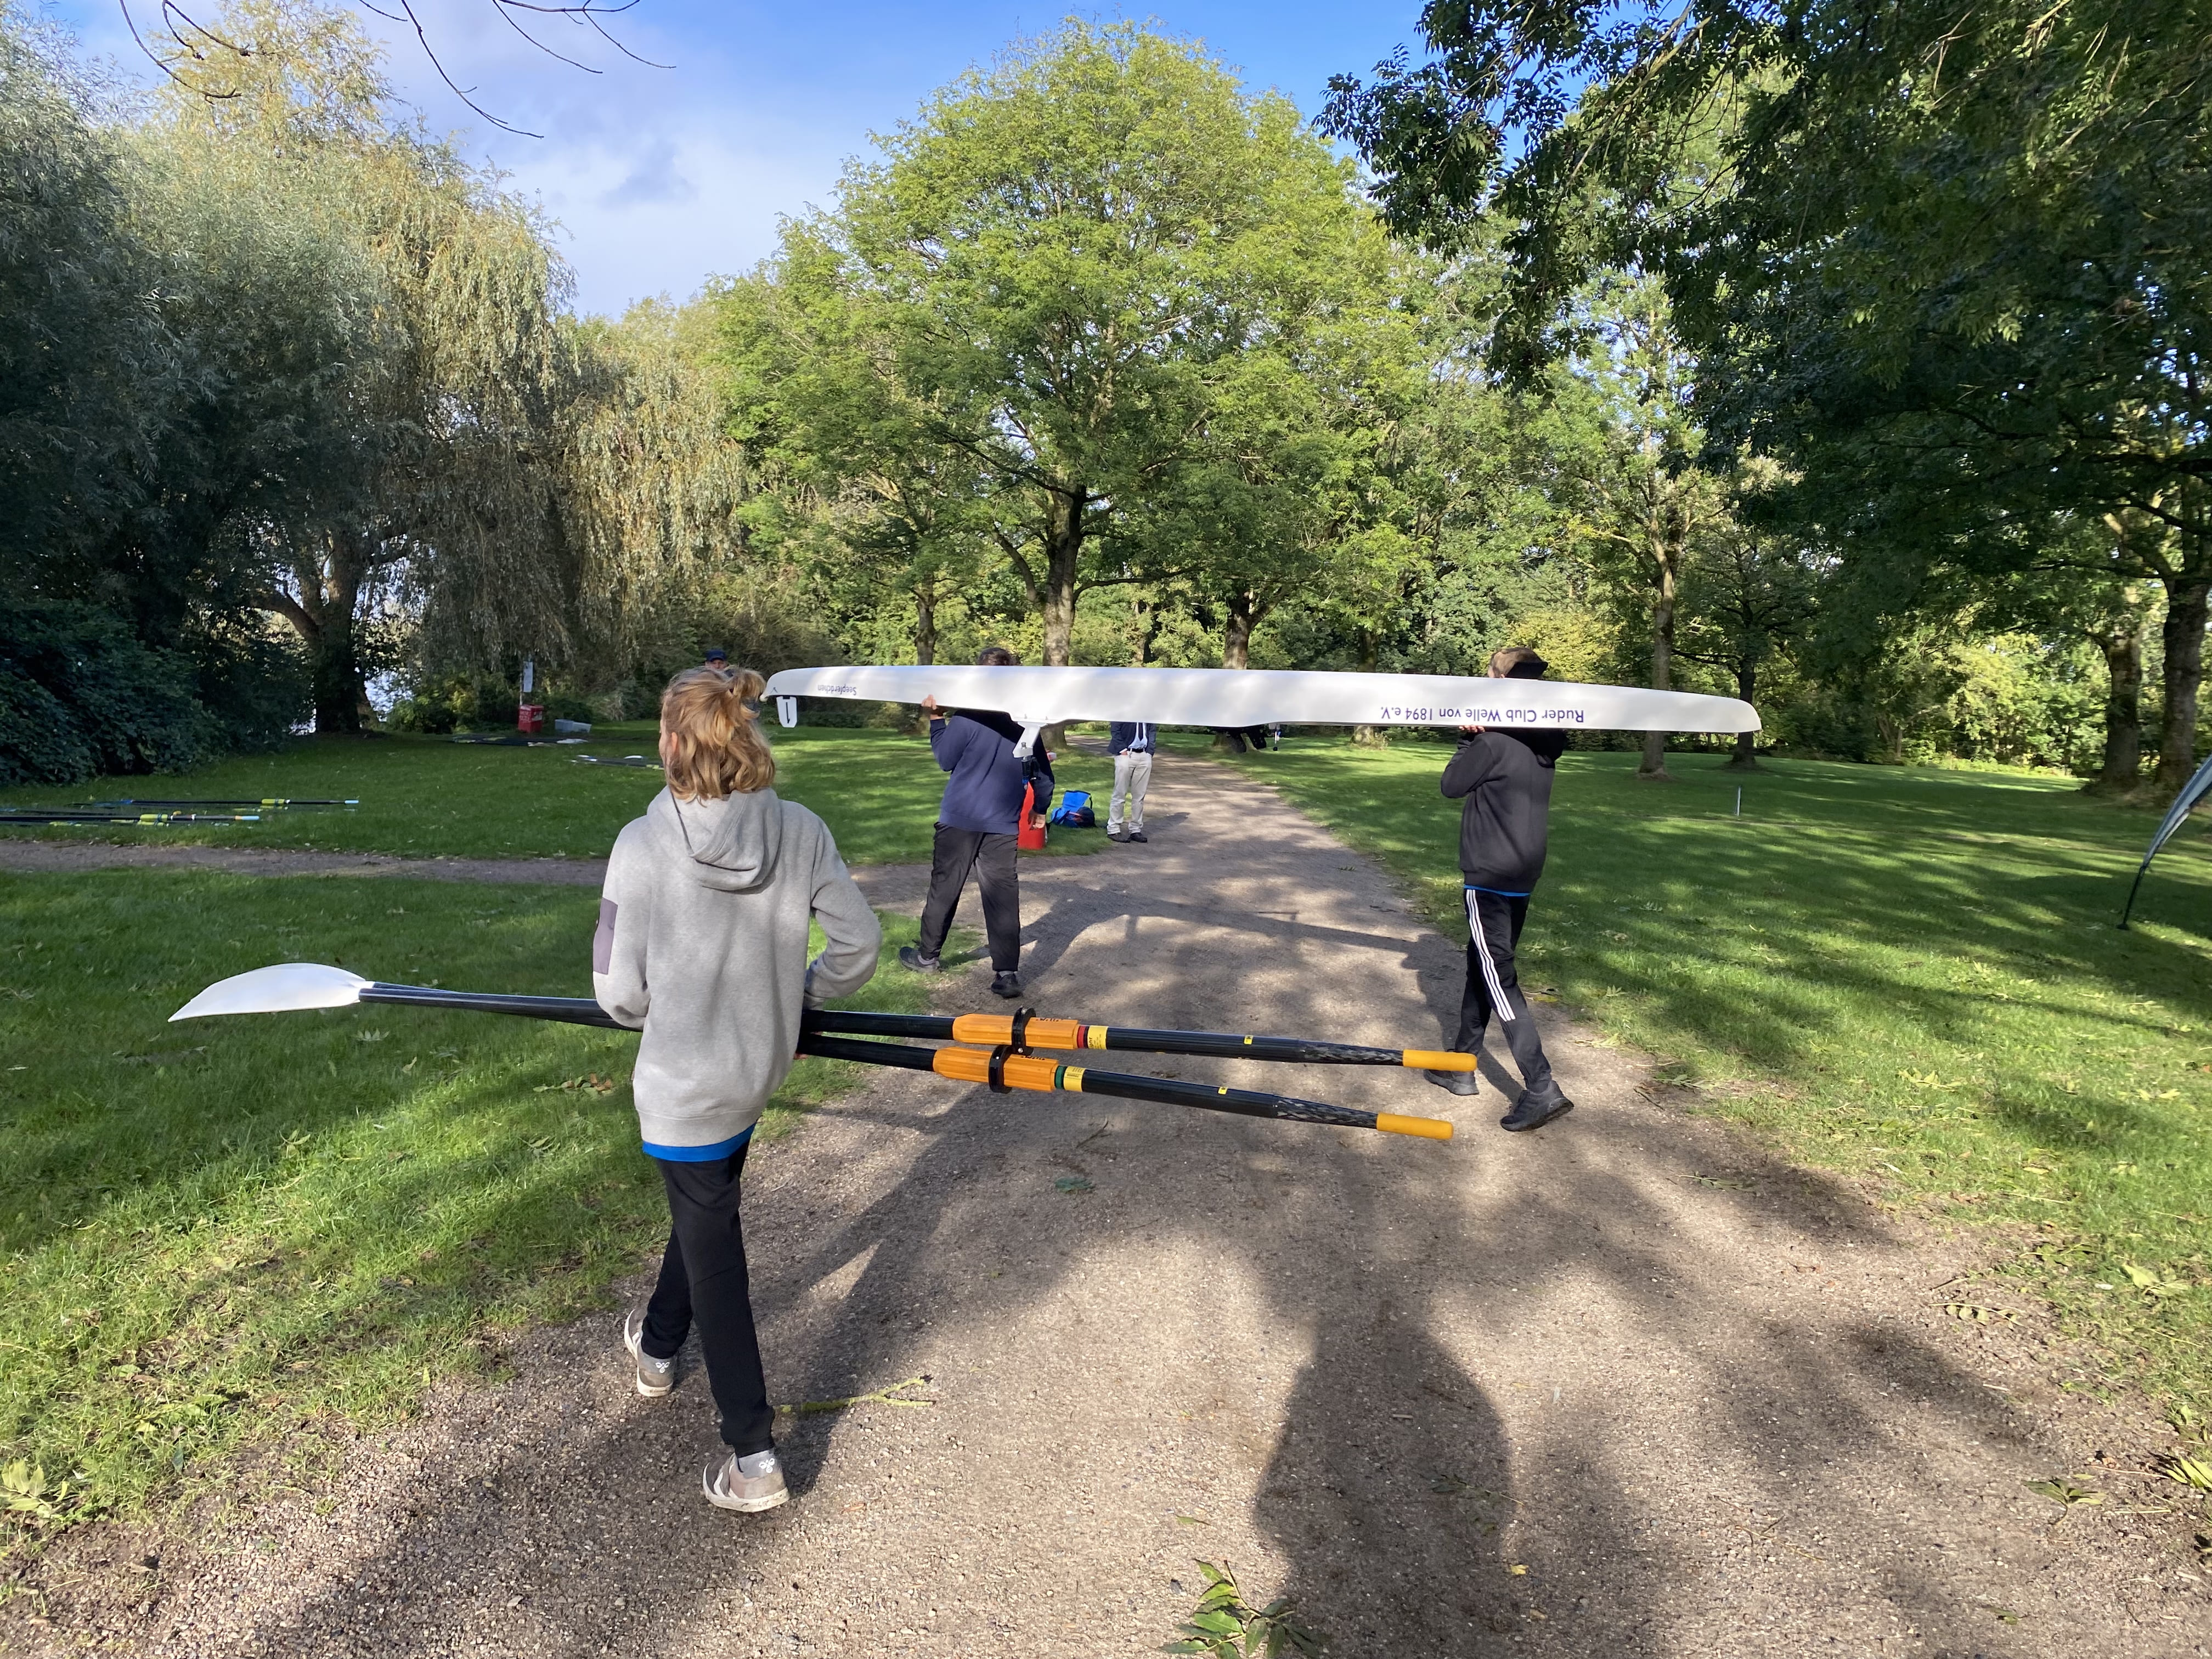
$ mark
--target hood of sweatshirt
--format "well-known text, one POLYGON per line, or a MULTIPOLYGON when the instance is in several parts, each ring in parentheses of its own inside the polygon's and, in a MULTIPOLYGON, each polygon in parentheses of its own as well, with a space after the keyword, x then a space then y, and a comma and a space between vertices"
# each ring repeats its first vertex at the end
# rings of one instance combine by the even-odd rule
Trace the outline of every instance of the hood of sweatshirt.
POLYGON ((763 887, 772 878, 781 846, 784 819, 775 792, 765 788, 718 799, 680 802, 665 788, 653 799, 645 816, 656 838, 690 860, 688 872, 700 884, 717 890, 739 892, 763 887))

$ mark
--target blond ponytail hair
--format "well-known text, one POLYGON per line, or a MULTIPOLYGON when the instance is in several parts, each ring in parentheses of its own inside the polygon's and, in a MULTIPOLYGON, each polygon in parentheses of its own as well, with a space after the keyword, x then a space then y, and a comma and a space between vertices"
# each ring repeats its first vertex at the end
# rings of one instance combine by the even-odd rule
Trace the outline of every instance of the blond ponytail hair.
POLYGON ((775 768, 771 749, 758 728, 758 702, 766 682, 751 670, 701 667, 678 673, 670 683, 662 699, 660 748, 669 789, 681 799, 720 799, 734 793, 751 793, 773 783, 775 768))

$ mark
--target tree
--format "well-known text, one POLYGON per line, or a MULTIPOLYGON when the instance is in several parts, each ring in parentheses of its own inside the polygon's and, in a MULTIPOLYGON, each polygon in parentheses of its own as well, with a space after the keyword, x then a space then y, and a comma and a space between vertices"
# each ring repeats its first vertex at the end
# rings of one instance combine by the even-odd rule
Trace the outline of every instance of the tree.
POLYGON ((990 537, 1042 620, 1045 661, 1067 663, 1076 604, 1084 591, 1139 580, 1132 512, 1193 475, 1230 392, 1322 301, 1358 228, 1348 172, 1279 96, 1250 97, 1197 46, 1133 27, 1072 24, 954 83, 881 143, 882 159, 848 168, 836 210, 806 232, 836 258, 811 265, 887 332, 884 369, 929 438, 967 458, 990 537))
MULTIPOLYGON (((1916 489, 1919 514, 2136 514, 2171 532, 2143 555, 2166 600, 2159 787, 2170 793, 2191 769, 2212 574, 2212 383, 2203 357, 2212 331, 2212 171, 2202 0, 1956 5, 1920 0, 1873 8, 1849 0, 1786 9, 1759 0, 1698 0, 1681 9, 1579 1, 1530 9, 1494 0, 1437 0, 1422 15, 1434 58, 1383 65, 1373 87, 1339 81, 1328 118, 1382 173, 1379 196, 1393 223, 1448 245, 1492 211, 1508 219, 1513 295, 1496 339, 1500 359, 1527 373, 1560 348, 1574 296, 1593 270, 1633 262, 1662 276, 1701 368, 1700 408, 1717 441, 1783 454, 1808 485, 1805 523, 1840 491, 1916 489)), ((1849 557, 1886 559, 1885 544, 1838 537, 1849 557)))
MULTIPOLYGON (((1719 669, 1731 680, 1736 696, 1757 707, 1761 671, 1800 641, 1816 615, 1818 589, 1815 571, 1799 550, 1736 523, 1728 523, 1701 542, 1693 556, 1691 584, 1698 600, 1676 641, 1679 655, 1719 669)), ((1735 769, 1755 769, 1757 732, 1739 732, 1729 766, 1735 769)))
MULTIPOLYGON (((1705 539, 1727 520, 1726 495, 1718 480, 1698 466, 1704 438, 1689 410, 1694 368, 1673 326, 1670 308, 1659 283, 1630 276, 1595 283, 1579 332, 1583 344, 1553 383, 1559 414, 1559 493, 1595 560, 1640 612, 1636 621, 1648 629, 1650 684, 1658 690, 1672 688, 1678 611, 1689 563, 1705 539)), ((1667 780, 1665 732, 1647 733, 1637 776, 1648 780, 1667 780)))

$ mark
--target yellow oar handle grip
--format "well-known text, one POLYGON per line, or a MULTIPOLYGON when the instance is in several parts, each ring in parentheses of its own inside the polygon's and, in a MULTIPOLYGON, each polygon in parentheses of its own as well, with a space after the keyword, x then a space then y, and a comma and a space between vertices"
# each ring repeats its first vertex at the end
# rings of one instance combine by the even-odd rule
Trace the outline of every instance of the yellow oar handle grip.
MULTIPOLYGON (((1085 1024, 1074 1020, 1033 1018, 1027 1022, 1024 1039, 1025 1046, 1057 1051, 1077 1050, 1085 1047, 1085 1024)), ((952 1034, 955 1041, 992 1047, 1013 1042, 1013 1019, 1011 1016, 963 1015, 953 1018, 952 1034)), ((1103 1027, 1091 1028, 1103 1034, 1103 1027)))
POLYGON ((1468 1052, 1407 1050, 1403 1053, 1402 1065, 1409 1068, 1448 1072, 1472 1073, 1477 1070, 1478 1056, 1468 1052))
POLYGON ((1447 1121, 1378 1112, 1376 1116, 1375 1127, 1379 1132, 1443 1140, 1451 1139, 1454 1132, 1453 1125, 1447 1121))
MULTIPOLYGON (((1054 1061, 1034 1056, 1009 1054, 1002 1061, 1001 1079, 1007 1087, 1041 1091, 1053 1091, 1062 1068, 1054 1061)), ((969 1083, 988 1083, 990 1079, 991 1052, 979 1049, 945 1048, 934 1050, 931 1067, 939 1075, 969 1083)))

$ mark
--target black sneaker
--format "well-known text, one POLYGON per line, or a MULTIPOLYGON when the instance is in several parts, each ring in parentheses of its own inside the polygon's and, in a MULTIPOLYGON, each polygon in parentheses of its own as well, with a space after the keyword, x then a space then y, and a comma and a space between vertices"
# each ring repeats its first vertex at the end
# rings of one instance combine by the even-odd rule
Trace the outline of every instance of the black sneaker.
POLYGON ((1004 998, 1013 999, 1024 994, 1018 974, 1012 970, 995 972, 991 989, 994 994, 1004 998))
POLYGON ((1131 838, 1127 833, 1120 831, 1109 831, 1108 836, 1110 842, 1120 843, 1125 842, 1131 838))
POLYGON ((941 963, 938 956, 924 957, 915 946, 900 947, 897 956, 902 965, 914 971, 929 973, 940 972, 941 963))
POLYGON ((1140 830, 1131 830, 1125 838, 1128 842, 1145 843, 1148 842, 1148 837, 1140 830))
POLYGON ((1430 1070, 1423 1073, 1429 1081, 1458 1096, 1471 1097, 1480 1093, 1477 1075, 1472 1072, 1443 1071, 1430 1070))
POLYGON ((1520 1132, 1534 1130, 1571 1110, 1573 1103, 1554 1087, 1548 1097, 1539 1097, 1531 1091, 1524 1091, 1509 1114, 1499 1121, 1502 1127, 1509 1131, 1520 1132))

